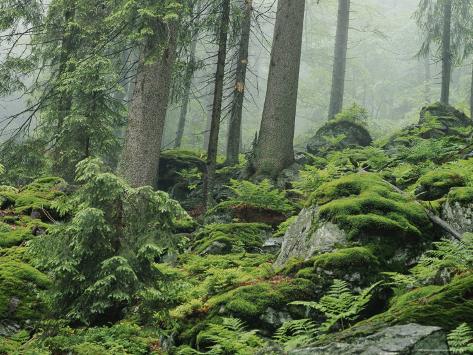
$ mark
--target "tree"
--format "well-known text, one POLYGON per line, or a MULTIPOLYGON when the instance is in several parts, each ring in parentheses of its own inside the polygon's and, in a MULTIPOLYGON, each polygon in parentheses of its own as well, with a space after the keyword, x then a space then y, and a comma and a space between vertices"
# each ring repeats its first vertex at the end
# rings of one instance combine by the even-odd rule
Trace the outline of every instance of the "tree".
POLYGON ((211 198, 211 194, 208 190, 212 188, 215 176, 216 164, 218 149, 218 139, 220 127, 224 86, 225 67, 227 52, 228 31, 230 18, 230 0, 223 0, 221 7, 221 15, 219 23, 218 38, 218 44, 217 67, 215 77, 215 86, 213 99, 212 114, 207 154, 206 165, 203 188, 203 200, 205 208, 209 205, 211 198))
POLYGON ((233 98, 228 134, 226 164, 229 165, 234 165, 238 163, 241 144, 241 131, 243 107, 246 87, 246 77, 251 29, 252 9, 252 0, 243 0, 241 31, 238 55, 236 71, 236 80, 234 88, 233 98))
POLYGON ((255 155, 252 169, 256 175, 264 175, 275 176, 294 162, 294 150, 293 146, 300 64, 305 4, 305 0, 280 0, 278 3, 268 78, 267 89, 259 135, 255 148, 255 155))
POLYGON ((337 22, 336 39, 334 53, 334 61, 332 77, 332 84, 329 111, 329 120, 342 111, 343 104, 347 55, 348 43, 349 22, 350 18, 350 0, 339 0, 338 5, 338 13, 337 22))
POLYGON ((171 85, 172 70, 175 62, 178 32, 178 17, 177 13, 163 15, 158 11, 153 17, 149 24, 149 35, 145 38, 142 47, 134 86, 134 90, 128 116, 128 126, 119 170, 126 180, 134 187, 149 185, 154 187, 157 182, 160 151, 171 85))
POLYGON ((422 56, 436 55, 441 59, 442 65, 441 97, 440 102, 445 105, 449 105, 451 77, 453 64, 461 63, 469 52, 469 44, 471 36, 473 1, 471 0, 454 1, 450 0, 421 0, 418 8, 415 14, 416 21, 424 36, 424 40, 418 54, 422 56), (432 44, 437 44, 437 53, 431 49, 432 44))

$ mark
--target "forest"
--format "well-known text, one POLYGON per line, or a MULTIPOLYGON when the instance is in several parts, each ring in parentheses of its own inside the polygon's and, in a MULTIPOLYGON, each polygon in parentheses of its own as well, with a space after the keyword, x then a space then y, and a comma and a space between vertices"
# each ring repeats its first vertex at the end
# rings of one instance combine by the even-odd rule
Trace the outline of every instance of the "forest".
POLYGON ((154 354, 158 355, 473 354, 473 0, 0 0, 0 354, 57 355, 154 354))

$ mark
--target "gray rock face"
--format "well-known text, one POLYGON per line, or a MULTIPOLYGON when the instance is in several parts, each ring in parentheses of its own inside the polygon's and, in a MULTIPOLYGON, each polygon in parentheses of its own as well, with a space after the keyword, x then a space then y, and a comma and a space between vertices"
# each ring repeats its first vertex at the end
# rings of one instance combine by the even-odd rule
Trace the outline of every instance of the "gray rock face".
POLYGON ((473 204, 462 204, 458 202, 446 202, 442 208, 442 218, 450 224, 454 228, 461 233, 473 232, 473 204))
POLYGON ((292 320, 292 319, 291 315, 287 312, 282 311, 278 311, 270 307, 268 307, 268 309, 260 316, 260 320, 261 320, 272 327, 272 328, 276 329, 283 325, 286 322, 292 320))
POLYGON ((410 355, 433 354, 449 354, 449 350, 446 335, 440 327, 424 326, 413 324, 407 324, 386 328, 372 335, 362 338, 356 338, 352 341, 345 343, 333 343, 323 347, 310 347, 292 350, 288 352, 288 355, 312 355, 323 354, 340 355, 361 354, 366 355, 395 354, 410 355))
POLYGON ((347 237, 345 232, 340 229, 337 225, 329 222, 323 222, 319 224, 318 219, 318 209, 314 207, 302 209, 297 219, 288 229, 284 236, 280 253, 274 265, 281 268, 290 258, 298 258, 307 259, 318 253, 329 252, 338 246, 347 244, 347 237))

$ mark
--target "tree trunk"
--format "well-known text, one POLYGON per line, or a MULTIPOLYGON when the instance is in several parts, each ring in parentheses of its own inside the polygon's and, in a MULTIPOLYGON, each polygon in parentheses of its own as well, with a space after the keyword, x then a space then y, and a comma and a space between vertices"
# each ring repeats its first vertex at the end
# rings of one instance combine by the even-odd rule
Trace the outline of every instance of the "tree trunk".
MULTIPOLYGON (((196 58, 196 51, 198 36, 198 27, 196 24, 193 30, 189 55, 189 59, 186 70, 184 91, 178 124, 174 146, 174 148, 180 148, 182 144, 182 139, 184 132, 186 122, 186 118, 188 110, 188 104, 189 104, 192 80, 195 70, 196 58)), ((200 12, 200 7, 197 8, 197 14, 201 13, 200 12)))
POLYGON ((294 162, 294 150, 293 146, 298 87, 303 27, 305 0, 279 0, 276 19, 267 85, 267 90, 258 140, 255 150, 255 158, 253 163, 254 173, 258 175, 268 175, 274 177, 294 162))
POLYGON ((473 118, 473 63, 472 66, 472 71, 471 80, 470 97, 470 117, 473 118))
POLYGON ((244 101, 246 76, 248 61, 249 46, 251 30, 252 4, 252 0, 243 0, 244 9, 239 48, 238 61, 236 69, 236 81, 234 89, 234 94, 229 125, 227 145, 226 165, 234 165, 238 163, 241 144, 241 139, 242 117, 244 101))
POLYGON ((204 207, 207 208, 210 204, 213 196, 209 190, 212 188, 215 176, 217 154, 218 152, 218 143, 223 96, 225 67, 227 47, 227 38, 230 15, 230 0, 223 0, 222 7, 222 12, 220 22, 218 45, 218 51, 217 68, 215 78, 215 86, 212 112, 212 116, 207 154, 206 169, 203 187, 203 199, 204 207))
POLYGON ((160 150, 169 97, 172 71, 175 60, 177 29, 177 24, 157 22, 154 30, 154 35, 147 39, 141 52, 139 65, 135 81, 132 99, 129 110, 128 124, 123 152, 119 168, 120 172, 132 186, 136 187, 148 185, 155 186, 157 182, 160 150), (161 54, 152 63, 148 62, 150 58, 157 50, 161 54))
POLYGON ((350 0, 339 0, 335 48, 334 51, 334 61, 332 77, 332 84, 329 111, 329 120, 342 111, 343 106, 345 79, 348 42, 348 38, 350 14, 350 0))
POLYGON ((441 96, 441 103, 445 105, 449 105, 449 95, 451 78, 452 62, 452 55, 450 46, 451 40, 451 27, 452 5, 452 0, 444 0, 443 18, 442 49, 442 73, 441 96))
POLYGON ((426 55, 424 59, 425 75, 425 101, 428 105, 431 101, 431 74, 430 59, 430 55, 426 55))

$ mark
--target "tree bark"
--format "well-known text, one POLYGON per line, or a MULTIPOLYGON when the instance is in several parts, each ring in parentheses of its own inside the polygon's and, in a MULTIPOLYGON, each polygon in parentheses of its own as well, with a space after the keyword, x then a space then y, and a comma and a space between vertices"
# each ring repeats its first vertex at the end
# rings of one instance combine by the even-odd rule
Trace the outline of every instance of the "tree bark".
POLYGON ((275 25, 267 86, 267 90, 258 140, 255 150, 255 158, 253 163, 254 173, 258 175, 265 175, 274 177, 294 162, 294 150, 293 146, 300 64, 305 4, 305 0, 279 0, 275 25))
POLYGON ((471 83, 470 94, 470 117, 473 118, 473 63, 472 65, 471 83))
POLYGON ((241 26, 241 34, 239 48, 238 61, 236 69, 236 81, 234 89, 234 94, 229 125, 227 145, 226 165, 233 165, 238 164, 241 144, 242 112, 243 114, 244 99, 246 87, 246 77, 248 62, 249 46, 251 30, 252 4, 252 0, 243 0, 244 11, 243 12, 243 20, 241 26))
POLYGON ((424 59, 425 77, 425 101, 428 105, 431 101, 431 74, 430 59, 430 55, 426 55, 424 59))
POLYGON ((124 178, 134 187, 149 185, 155 187, 157 182, 160 150, 169 98, 171 77, 176 54, 177 24, 157 21, 153 35, 145 41, 141 52, 139 65, 135 81, 131 104, 129 110, 128 124, 122 156, 119 169, 124 178), (158 53, 157 57, 151 63, 149 58, 158 53))
POLYGON ((225 66, 227 50, 227 37, 230 18, 230 0, 223 0, 221 17, 219 26, 218 51, 217 68, 215 76, 215 86, 212 111, 212 115, 206 164, 206 169, 203 186, 203 198, 204 208, 207 208, 210 204, 213 196, 209 190, 212 188, 215 177, 216 164, 218 149, 218 143, 223 96, 224 84, 225 66))
MULTIPOLYGON (((195 26, 193 30, 189 55, 189 59, 186 70, 184 91, 178 124, 174 146, 174 148, 180 148, 182 144, 182 140, 184 133, 189 102, 193 75, 195 71, 196 57, 197 38, 198 34, 198 29, 197 25, 193 25, 195 26)), ((197 14, 201 13, 200 12, 200 7, 197 8, 197 14)))
POLYGON ((451 27, 452 5, 452 0, 445 0, 443 7, 443 21, 442 44, 442 73, 441 96, 441 103, 445 105, 449 105, 449 99, 451 76, 452 64, 451 41, 451 27))
POLYGON ((343 105, 345 81, 348 40, 350 13, 350 0, 339 0, 338 5, 338 12, 337 23, 336 38, 334 52, 334 61, 332 77, 331 97, 330 98, 329 114, 328 119, 332 118, 342 111, 343 105))

